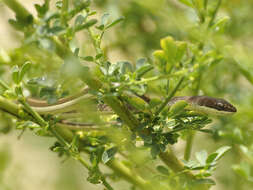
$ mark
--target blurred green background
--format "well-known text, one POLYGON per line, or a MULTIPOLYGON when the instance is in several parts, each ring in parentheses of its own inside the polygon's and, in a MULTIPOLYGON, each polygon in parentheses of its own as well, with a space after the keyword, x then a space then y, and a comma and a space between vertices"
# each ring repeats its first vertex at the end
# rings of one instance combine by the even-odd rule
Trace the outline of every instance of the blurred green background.
MULTIPOLYGON (((210 151, 215 150, 222 145, 231 145, 232 149, 219 164, 215 176, 217 185, 211 188, 218 190, 236 190, 240 189, 247 190, 253 189, 253 175, 251 175, 253 166, 253 72, 253 57, 251 52, 253 48, 253 1, 245 0, 223 0, 217 18, 227 15, 230 19, 224 34, 214 37, 212 45, 222 52, 226 52, 226 56, 223 61, 211 67, 203 74, 200 86, 200 94, 225 98, 232 102, 238 109, 238 113, 232 117, 214 118, 214 122, 209 127, 215 129, 216 133, 212 136, 207 134, 198 133, 194 141, 193 153, 203 149, 210 151)), ((177 40, 183 40, 192 42, 206 37, 204 33, 196 33, 195 28, 197 17, 193 10, 187 8, 176 0, 93 0, 92 7, 99 12, 96 17, 100 17, 103 13, 108 12, 114 17, 124 16, 126 18, 124 22, 105 34, 102 45, 111 61, 128 60, 132 62, 141 57, 151 57, 153 51, 160 48, 160 39, 169 35, 173 36, 177 40)), ((12 130, 9 134, 0 134, 0 189, 13 190, 28 190, 38 188, 45 190, 94 189, 104 189, 99 185, 93 185, 86 182, 87 172, 79 169, 79 164, 72 160, 67 160, 63 163, 54 152, 49 151, 49 147, 53 144, 54 140, 46 137, 42 138, 27 132, 18 140, 19 131, 12 130)), ((13 18, 14 14, 0 3, 0 51, 7 51, 20 45, 22 37, 21 33, 15 32, 8 23, 8 19, 13 18)), ((28 10, 35 13, 33 4, 43 2, 35 0, 26 0, 22 1, 28 10)), ((91 47, 83 45, 88 41, 84 34, 80 34, 78 43, 87 53, 91 47)), ((179 158, 183 157, 184 140, 175 145, 175 149, 179 158)), ((4 132, 6 123, 0 122, 0 129, 4 132)), ((122 189, 129 189, 128 185, 121 185, 122 189)))

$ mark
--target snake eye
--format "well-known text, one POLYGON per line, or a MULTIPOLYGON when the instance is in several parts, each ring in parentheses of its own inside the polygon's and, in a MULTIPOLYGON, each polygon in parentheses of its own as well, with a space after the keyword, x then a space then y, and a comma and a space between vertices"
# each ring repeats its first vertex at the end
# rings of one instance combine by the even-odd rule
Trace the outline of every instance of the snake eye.
POLYGON ((226 110, 226 108, 225 104, 224 104, 220 102, 216 102, 218 103, 214 103, 216 104, 212 107, 220 111, 226 110))
POLYGON ((223 102, 217 102, 217 104, 215 105, 217 105, 216 109, 222 111, 232 112, 236 112, 236 108, 226 101, 222 99, 219 100, 223 102))
POLYGON ((225 104, 223 104, 219 102, 218 101, 217 106, 222 108, 227 107, 223 105, 225 104))

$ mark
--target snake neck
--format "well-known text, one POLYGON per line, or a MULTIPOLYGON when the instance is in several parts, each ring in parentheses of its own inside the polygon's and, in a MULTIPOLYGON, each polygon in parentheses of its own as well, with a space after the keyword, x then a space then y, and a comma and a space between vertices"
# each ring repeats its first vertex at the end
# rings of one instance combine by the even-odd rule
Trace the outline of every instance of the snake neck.
POLYGON ((192 96, 177 96, 173 97, 168 103, 168 106, 171 106, 177 102, 183 100, 188 102, 186 103, 190 103, 189 100, 192 96))

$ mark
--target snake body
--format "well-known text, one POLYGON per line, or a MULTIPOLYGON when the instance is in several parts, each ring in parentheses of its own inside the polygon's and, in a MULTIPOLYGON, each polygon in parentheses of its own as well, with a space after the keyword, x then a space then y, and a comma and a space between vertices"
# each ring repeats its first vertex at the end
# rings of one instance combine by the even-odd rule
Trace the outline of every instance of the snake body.
MULTIPOLYGON (((236 112, 237 112, 237 110, 232 104, 225 100, 221 98, 217 98, 206 96, 176 96, 171 99, 168 103, 168 107, 170 107, 179 101, 186 101, 189 105, 185 108, 187 109, 201 113, 209 114, 214 115, 230 115, 236 112)), ((55 105, 50 105, 45 101, 37 100, 32 98, 28 98, 27 100, 30 105, 37 111, 40 113, 46 113, 51 112, 57 108, 57 110, 61 110, 62 107, 67 108, 65 107, 71 106, 74 104, 78 104, 80 99, 81 100, 91 98, 92 95, 87 94, 89 93, 84 93, 84 94, 78 97, 75 96, 67 98, 60 99, 55 105)), ((103 105, 101 110, 101 104, 98 110, 103 111, 108 111, 108 106, 104 105, 103 105)), ((145 101, 149 103, 149 98, 145 96, 145 101)))

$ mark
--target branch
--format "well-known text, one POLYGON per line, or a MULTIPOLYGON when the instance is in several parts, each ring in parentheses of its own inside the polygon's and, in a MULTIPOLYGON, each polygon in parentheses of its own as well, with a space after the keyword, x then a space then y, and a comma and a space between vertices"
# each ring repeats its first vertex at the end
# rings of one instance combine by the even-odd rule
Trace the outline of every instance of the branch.
MULTIPOLYGON (((169 149, 169 150, 165 152, 161 152, 159 155, 159 156, 164 163, 176 173, 181 173, 188 179, 192 180, 197 179, 194 174, 190 171, 185 170, 184 165, 175 155, 171 149, 169 149)), ((195 187, 199 190, 207 190, 209 189, 208 185, 204 184, 199 184, 195 187)))
MULTIPOLYGON (((78 72, 76 75, 80 77, 89 87, 91 89, 95 91, 99 91, 103 86, 103 84, 93 76, 87 68, 88 67, 83 67, 78 58, 66 47, 62 44, 58 38, 52 37, 51 39, 54 43, 56 47, 56 54, 64 60, 71 60, 72 65, 78 72)), ((109 96, 105 96, 103 99, 106 104, 111 107, 113 111, 117 114, 128 127, 133 130, 140 126, 140 123, 135 117, 127 108, 117 97, 109 96)), ((108 166, 129 182, 135 184, 143 190, 149 188, 149 184, 139 176, 134 175, 132 171, 121 163, 115 160, 114 160, 110 162, 109 161, 108 166)), ((168 165, 173 171, 178 172, 182 172, 184 167, 183 165, 171 151, 168 152, 162 153, 161 152, 160 157, 164 163, 168 165)), ((25 18, 29 15, 31 15, 24 7, 14 0, 4 0, 3 2, 11 9, 20 17, 25 18)), ((17 116, 18 116, 18 106, 12 103, 8 100, 0 99, 0 108, 17 116)), ((69 142, 71 142, 73 138, 73 133, 69 130, 58 127, 56 128, 56 132, 69 142)), ((158 110, 156 113, 159 114, 167 104, 171 97, 173 97, 183 80, 183 77, 179 82, 176 87, 166 99, 162 106, 158 110)), ((192 179, 194 175, 187 172, 186 176, 192 179)))
POLYGON ((187 161, 189 161, 191 154, 192 146, 195 134, 195 131, 191 130, 190 129, 188 135, 187 133, 186 145, 184 155, 184 159, 187 161))
MULTIPOLYGON (((181 172, 182 172, 185 170, 184 165, 175 155, 171 149, 169 149, 169 150, 165 152, 161 152, 159 155, 159 156, 164 163, 176 173, 181 172)), ((193 173, 189 171, 185 172, 184 173, 184 175, 190 179, 195 179, 195 177, 193 173)))
POLYGON ((1 96, 0 97, 0 109, 1 109, 6 112, 16 117, 19 117, 19 109, 18 105, 12 102, 1 96))
MULTIPOLYGON (((135 175, 133 175, 134 173, 120 162, 115 160, 113 160, 107 164, 107 166, 116 172, 126 180, 131 183, 136 185, 141 188, 141 189, 146 190, 146 188, 147 182, 139 176, 135 175)), ((22 119, 18 113, 19 113, 19 109, 20 109, 18 105, 5 98, 1 96, 0 97, 0 109, 20 119, 22 119)), ((71 140, 75 137, 72 131, 66 128, 61 126, 61 124, 56 124, 53 131, 50 126, 50 131, 60 139, 63 138, 63 140, 68 142, 69 143, 73 141, 71 140)), ((82 161, 78 160, 83 164, 83 159, 82 161)), ((45 121, 41 122, 44 123, 45 121)))
POLYGON ((142 178, 134 173, 127 167, 123 164, 121 162, 117 161, 115 159, 110 161, 107 164, 110 168, 117 172, 121 176, 131 183, 136 185, 142 189, 144 190, 151 189, 156 189, 150 185, 152 184, 150 184, 142 178))
POLYGON ((32 14, 21 4, 17 1, 15 0, 2 0, 4 4, 5 3, 11 10, 13 10, 14 13, 15 11, 16 17, 17 18, 19 19, 25 23, 26 23, 27 19, 30 17, 32 17, 32 14))

